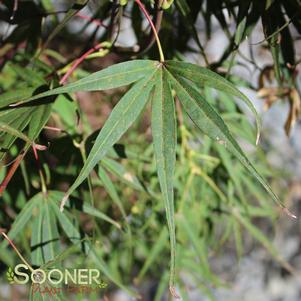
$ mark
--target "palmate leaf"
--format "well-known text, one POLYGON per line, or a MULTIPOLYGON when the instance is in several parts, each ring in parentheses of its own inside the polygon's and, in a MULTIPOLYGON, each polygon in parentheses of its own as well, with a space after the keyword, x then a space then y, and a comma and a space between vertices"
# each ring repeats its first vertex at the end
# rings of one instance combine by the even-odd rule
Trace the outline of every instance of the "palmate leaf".
POLYGON ((66 213, 64 214, 61 213, 58 206, 57 202, 53 201, 55 202, 51 202, 52 209, 57 219, 64 231, 67 236, 72 242, 73 243, 77 243, 79 240, 80 242, 81 236, 78 227, 67 215, 66 213))
MULTIPOLYGON (((59 204, 64 195, 64 193, 57 191, 48 191, 47 194, 41 193, 36 194, 33 198, 29 200, 17 216, 8 233, 8 235, 13 241, 25 229, 32 219, 32 233, 31 235, 32 259, 33 264, 39 265, 53 259, 59 251, 59 244, 58 223, 72 243, 78 243, 81 237, 80 233, 78 229, 78 225, 72 223, 67 212, 62 213, 59 209, 59 204)), ((105 214, 92 207, 88 204, 82 204, 82 207, 76 207, 75 209, 88 215, 94 216, 107 222, 120 229, 120 225, 105 214)), ((3 253, 8 244, 6 240, 0 244, 0 252, 3 253)), ((68 202, 67 206, 71 205, 68 202)))
POLYGON ((69 258, 71 254, 78 253, 77 256, 79 257, 86 256, 81 254, 82 250, 82 243, 87 244, 87 240, 88 242, 89 238, 83 238, 75 243, 69 247, 65 249, 60 253, 56 255, 56 257, 52 260, 46 263, 41 265, 40 268, 44 270, 48 270, 51 267, 55 267, 62 266, 62 262, 69 258))
POLYGON ((17 138, 19 138, 24 141, 30 144, 34 143, 33 142, 30 138, 17 129, 16 129, 13 127, 12 127, 6 123, 4 123, 0 121, 0 131, 8 134, 17 138))
POLYGON ((46 82, 41 74, 34 71, 30 68, 21 68, 19 65, 11 64, 11 68, 16 75, 26 82, 27 86, 23 84, 15 89, 16 90, 6 92, 0 95, 0 123, 7 128, 1 128, 0 139, 0 148, 3 148, 3 154, 0 154, 0 161, 17 138, 27 141, 28 146, 23 150, 27 151, 31 145, 38 136, 50 116, 52 104, 47 102, 52 99, 48 99, 46 104, 35 106, 27 106, 15 108, 10 107, 11 104, 30 98, 34 94, 40 92, 45 91, 45 87, 47 88, 46 82), (16 129, 12 132, 10 128, 16 129))
POLYGON ((112 111, 107 121, 99 133, 88 157, 79 175, 64 197, 61 206, 62 210, 70 194, 85 180, 96 165, 103 159, 102 163, 106 167, 106 155, 137 118, 150 98, 152 105, 152 129, 155 155, 159 180, 165 206, 170 237, 171 251, 171 268, 170 287, 173 288, 174 281, 176 240, 175 235, 173 177, 175 161, 176 135, 176 119, 172 89, 174 90, 184 109, 198 128, 206 135, 215 141, 225 146, 262 185, 271 196, 275 202, 284 207, 269 186, 256 170, 245 155, 220 116, 209 103, 203 98, 199 89, 199 85, 212 87, 228 94, 241 98, 256 115, 256 120, 258 127, 258 134, 260 128, 258 115, 249 99, 227 80, 210 70, 191 64, 173 61, 161 62, 145 60, 138 60, 119 64, 93 74, 74 83, 45 92, 29 98, 21 103, 47 96, 80 91, 91 91, 115 88, 137 82, 121 99, 112 111))
MULTIPOLYGON (((33 249, 32 252, 32 260, 33 264, 40 265, 54 259, 59 252, 59 243, 58 224, 60 226, 67 237, 73 244, 77 244, 81 239, 81 235, 79 230, 79 226, 69 213, 65 211, 64 213, 60 212, 59 207, 59 203, 63 197, 64 193, 56 191, 48 191, 47 197, 43 197, 43 200, 37 204, 36 210, 38 210, 37 214, 33 222, 32 229, 32 241, 31 245, 33 249)), ((101 212, 87 204, 83 204, 81 211, 92 216, 102 219, 110 223, 119 229, 120 225, 116 222, 101 212)))
MULTIPOLYGON (((10 125, 11 124, 15 125, 15 122, 2 122, 1 117, 0 118, 0 132, 9 134, 8 138, 12 139, 13 137, 18 138, 24 141, 30 145, 34 144, 34 139, 38 136, 41 130, 45 124, 48 120, 51 112, 51 105, 41 105, 35 109, 30 111, 28 116, 25 115, 27 120, 30 119, 29 126, 28 136, 22 132, 22 128, 16 128, 10 125)), ((22 117, 17 114, 16 116, 22 117)))

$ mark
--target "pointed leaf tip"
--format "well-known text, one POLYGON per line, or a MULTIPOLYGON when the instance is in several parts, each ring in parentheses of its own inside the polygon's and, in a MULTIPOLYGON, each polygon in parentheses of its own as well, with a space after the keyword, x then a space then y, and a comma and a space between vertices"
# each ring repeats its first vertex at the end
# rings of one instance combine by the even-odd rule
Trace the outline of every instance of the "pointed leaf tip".
POLYGON ((294 219, 297 219, 297 216, 290 212, 287 208, 283 208, 284 213, 286 214, 290 217, 294 219))

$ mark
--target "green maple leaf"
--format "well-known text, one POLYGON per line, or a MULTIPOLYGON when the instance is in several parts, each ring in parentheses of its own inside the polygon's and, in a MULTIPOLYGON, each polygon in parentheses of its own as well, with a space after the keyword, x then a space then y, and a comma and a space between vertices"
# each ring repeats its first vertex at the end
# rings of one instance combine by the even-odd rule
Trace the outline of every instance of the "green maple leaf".
POLYGON ((277 204, 284 207, 265 180, 257 171, 244 153, 221 117, 207 100, 203 96, 198 87, 203 86, 208 86, 241 99, 255 114, 259 133, 260 125, 258 116, 250 100, 231 83, 219 75, 207 69, 192 64, 175 61, 167 61, 163 63, 149 60, 135 60, 114 65, 110 67, 90 75, 73 83, 24 99, 21 103, 37 100, 41 98, 66 93, 72 93, 80 91, 97 91, 110 89, 133 84, 126 94, 122 97, 112 111, 105 124, 99 133, 84 165, 79 175, 64 197, 61 208, 62 210, 70 194, 83 182, 98 163, 103 160, 112 147, 132 125, 144 109, 149 101, 152 106, 152 129, 154 149, 158 176, 163 197, 170 237, 171 255, 171 268, 170 287, 174 286, 175 279, 176 245, 174 214, 173 174, 176 162, 176 114, 173 94, 174 90, 183 108, 196 126, 201 132, 222 145, 238 159, 242 164, 266 190, 277 204))

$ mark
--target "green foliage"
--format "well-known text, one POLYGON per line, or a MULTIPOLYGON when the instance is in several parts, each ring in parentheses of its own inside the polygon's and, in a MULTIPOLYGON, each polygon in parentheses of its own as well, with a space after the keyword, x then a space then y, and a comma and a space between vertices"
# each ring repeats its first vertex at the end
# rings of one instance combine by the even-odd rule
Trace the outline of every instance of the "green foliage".
MULTIPOLYGON (((0 77, 0 143, 1 179, 5 185, 1 189, 2 201, 14 214, 10 216, 0 215, 1 227, 9 229, 7 235, 26 253, 32 265, 45 269, 65 262, 77 265, 86 264, 98 267, 110 285, 114 284, 135 297, 139 294, 130 287, 152 277, 159 281, 155 300, 159 300, 168 286, 167 259, 170 258, 169 289, 173 295, 176 285, 185 299, 185 282, 178 271, 189 271, 199 288, 212 298, 209 286, 222 283, 210 269, 210 252, 219 250, 226 241, 234 240, 238 255, 243 254, 243 237, 245 229, 266 248, 280 263, 287 267, 267 237, 252 221, 254 217, 275 219, 275 214, 265 192, 281 207, 285 208, 265 178, 271 177, 270 169, 261 150, 246 154, 238 143, 237 138, 248 144, 259 141, 260 119, 251 101, 238 88, 244 82, 231 75, 231 70, 239 53, 239 46, 251 32, 260 18, 274 61, 275 77, 279 85, 287 84, 289 89, 297 89, 290 68, 296 68, 292 38, 288 35, 286 48, 283 42, 277 43, 281 31, 290 32, 281 13, 282 7, 288 12, 294 26, 299 30, 300 23, 292 14, 292 7, 301 6, 295 0, 288 3, 270 1, 238 1, 230 5, 228 1, 193 1, 177 0, 145 3, 145 10, 157 9, 155 29, 159 30, 162 14, 161 8, 166 9, 160 36, 167 60, 163 60, 161 44, 155 33, 148 39, 144 32, 142 15, 145 11, 138 1, 103 1, 95 11, 91 24, 99 18, 112 20, 101 37, 110 47, 97 55, 95 47, 88 50, 83 46, 81 58, 64 57, 55 43, 62 37, 75 38, 67 27, 83 7, 91 5, 88 1, 75 1, 68 7, 61 23, 54 16, 50 23, 52 29, 41 46, 43 20, 47 10, 55 7, 53 1, 21 1, 16 12, 7 0, 0 8, 0 12, 13 14, 9 20, 0 14, 1 20, 16 24, 15 28, 2 43, 6 46, 0 49, 6 55, 13 51, 14 56, 1 62, 2 73, 0 77), (215 16, 229 40, 229 45, 219 62, 209 63, 195 26, 198 13, 204 17, 208 38, 211 33, 211 15, 215 16), (134 31, 139 40, 150 40, 150 45, 141 45, 137 58, 129 60, 128 51, 118 47, 115 24, 120 23, 123 12, 132 14, 134 31), (90 102, 91 95, 82 92, 101 92, 102 105, 111 108, 105 123, 102 114, 97 115, 97 130, 93 132, 90 115, 82 108, 90 102), (87 71, 77 64, 92 58, 103 62, 109 52, 118 54, 120 59, 99 71, 93 72, 87 71), (188 41, 194 39, 207 68, 185 62, 179 52, 191 51, 188 41), (236 102, 236 97, 254 113, 257 127, 257 135, 236 102), (236 23, 236 31, 231 35, 224 13, 224 7, 236 23), (161 62, 153 58, 152 43, 156 40, 161 62), (70 71, 69 83, 64 85, 59 80, 61 75, 70 71), (217 73, 222 66, 227 67, 227 76, 217 73), (38 11, 38 20, 30 21, 31 14, 38 11), (16 157, 11 168, 6 162, 16 157), (46 131, 53 129, 59 133, 53 135, 46 131), (35 34, 30 33, 35 25, 35 34), (23 49, 20 43, 27 43, 23 49)), ((11 266, 7 240, 0 244, 0 259, 11 266)), ((7 279, 12 283, 13 273, 11 269, 7 271, 7 279)))

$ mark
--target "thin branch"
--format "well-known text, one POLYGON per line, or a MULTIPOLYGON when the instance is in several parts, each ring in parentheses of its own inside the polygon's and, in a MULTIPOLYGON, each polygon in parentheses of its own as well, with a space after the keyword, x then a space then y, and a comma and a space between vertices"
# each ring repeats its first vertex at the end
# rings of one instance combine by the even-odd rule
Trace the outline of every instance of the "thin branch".
POLYGON ((98 44, 87 51, 80 57, 77 59, 76 59, 74 63, 59 82, 60 84, 64 84, 69 77, 77 68, 88 56, 94 52, 103 48, 103 43, 99 43, 101 44, 98 44))
POLYGON ((18 156, 14 161, 12 165, 4 179, 0 185, 0 195, 1 197, 3 193, 11 179, 15 173, 20 164, 24 157, 26 153, 25 149, 21 151, 21 152, 18 156))
POLYGON ((140 0, 135 0, 135 1, 139 6, 141 10, 145 16, 149 23, 152 29, 155 39, 157 43, 158 48, 160 57, 160 61, 163 62, 165 61, 163 52, 160 40, 158 36, 157 30, 151 18, 144 5, 145 4, 142 4, 140 0))
MULTIPOLYGON (((157 0, 155 3, 155 13, 153 18, 153 22, 155 26, 157 34, 158 33, 159 33, 161 26, 163 14, 163 11, 160 5, 159 0, 157 0)), ((141 53, 144 53, 148 51, 153 45, 156 40, 156 38, 154 33, 151 29, 151 31, 145 41, 141 48, 141 53)))
POLYGON ((22 261, 28 268, 32 273, 34 270, 24 257, 22 256, 20 252, 16 246, 13 242, 7 235, 3 230, 4 229, 0 229, 1 231, 0 230, 1 235, 5 238, 12 247, 22 261))

